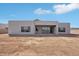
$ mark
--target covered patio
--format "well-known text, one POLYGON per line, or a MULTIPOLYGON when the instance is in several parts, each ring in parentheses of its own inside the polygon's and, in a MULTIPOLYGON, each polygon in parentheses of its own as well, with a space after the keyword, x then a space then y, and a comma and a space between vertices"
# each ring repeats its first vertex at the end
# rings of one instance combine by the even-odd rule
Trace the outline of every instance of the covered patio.
POLYGON ((38 34, 54 34, 55 33, 55 29, 56 25, 35 25, 35 33, 38 34))

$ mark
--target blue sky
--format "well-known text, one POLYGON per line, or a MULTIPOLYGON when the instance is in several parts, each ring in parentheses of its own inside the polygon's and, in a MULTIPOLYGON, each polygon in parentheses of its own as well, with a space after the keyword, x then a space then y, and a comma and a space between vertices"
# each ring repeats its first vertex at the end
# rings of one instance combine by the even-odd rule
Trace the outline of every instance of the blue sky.
POLYGON ((51 21, 67 22, 71 23, 71 27, 79 27, 79 4, 70 4, 69 3, 67 4, 62 3, 64 4, 59 3, 61 4, 57 3, 34 3, 36 4, 32 3, 24 3, 26 4, 22 3, 17 4, 19 3, 14 4, 16 3, 3 3, 1 4, 0 2, 0 23, 6 23, 10 20, 32 20, 37 19, 51 21))

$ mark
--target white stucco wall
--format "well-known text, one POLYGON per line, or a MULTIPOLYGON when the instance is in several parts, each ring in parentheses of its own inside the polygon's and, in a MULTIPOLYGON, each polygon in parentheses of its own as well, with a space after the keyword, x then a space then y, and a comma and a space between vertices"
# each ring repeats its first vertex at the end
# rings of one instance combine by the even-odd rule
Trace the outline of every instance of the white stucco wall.
POLYGON ((60 23, 59 22, 58 27, 64 27, 66 31, 64 32, 57 32, 60 34, 70 34, 70 23, 60 23))

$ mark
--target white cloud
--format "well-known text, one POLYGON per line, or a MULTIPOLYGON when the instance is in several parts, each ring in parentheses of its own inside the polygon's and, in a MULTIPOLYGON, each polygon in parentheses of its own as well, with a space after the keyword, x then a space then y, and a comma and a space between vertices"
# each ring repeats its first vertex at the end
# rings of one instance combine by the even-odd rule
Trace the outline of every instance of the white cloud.
POLYGON ((69 12, 76 9, 79 9, 79 4, 75 3, 77 4, 71 3, 73 4, 62 4, 53 6, 54 12, 56 14, 61 14, 69 12))
POLYGON ((41 15, 42 14, 51 14, 53 12, 51 10, 41 9, 43 8, 39 8, 35 10, 34 13, 37 14, 41 15))
POLYGON ((40 14, 38 15, 43 14, 60 14, 67 13, 74 10, 79 9, 79 4, 77 3, 72 3, 70 4, 62 4, 54 5, 52 9, 53 10, 48 10, 40 8, 37 9, 33 12, 36 14, 40 14))

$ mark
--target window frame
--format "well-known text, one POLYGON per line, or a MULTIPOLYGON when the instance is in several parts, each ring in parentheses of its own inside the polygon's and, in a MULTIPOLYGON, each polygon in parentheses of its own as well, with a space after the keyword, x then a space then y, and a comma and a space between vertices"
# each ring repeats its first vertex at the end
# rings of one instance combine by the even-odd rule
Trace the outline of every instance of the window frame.
POLYGON ((21 32, 30 32, 30 26, 21 26, 21 32))
POLYGON ((58 32, 66 32, 66 28, 64 27, 58 27, 58 32))

